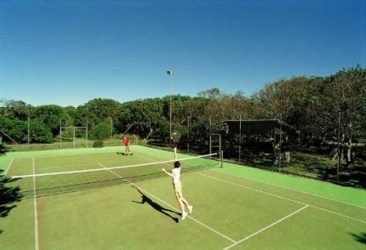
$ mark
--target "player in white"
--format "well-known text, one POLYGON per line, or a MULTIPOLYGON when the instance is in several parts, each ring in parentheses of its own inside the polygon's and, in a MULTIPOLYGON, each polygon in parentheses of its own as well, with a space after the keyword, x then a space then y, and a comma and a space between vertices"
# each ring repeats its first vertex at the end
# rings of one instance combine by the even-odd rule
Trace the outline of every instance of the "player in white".
POLYGON ((183 197, 182 188, 182 184, 180 178, 181 170, 179 161, 175 161, 174 164, 174 168, 173 168, 171 173, 166 171, 165 168, 162 168, 162 171, 169 176, 172 177, 174 190, 175 191, 175 195, 180 206, 182 211, 182 221, 186 218, 188 214, 185 209, 185 206, 187 206, 188 211, 191 215, 193 208, 193 206, 189 205, 188 201, 183 197))

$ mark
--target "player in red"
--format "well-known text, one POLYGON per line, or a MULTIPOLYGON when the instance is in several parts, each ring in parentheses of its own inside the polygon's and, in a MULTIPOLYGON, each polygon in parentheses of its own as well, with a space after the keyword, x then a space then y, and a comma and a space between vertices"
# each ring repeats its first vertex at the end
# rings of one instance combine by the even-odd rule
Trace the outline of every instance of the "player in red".
POLYGON ((134 153, 131 153, 129 146, 130 145, 130 141, 128 137, 124 136, 122 140, 122 143, 125 147, 125 155, 131 155, 134 153))

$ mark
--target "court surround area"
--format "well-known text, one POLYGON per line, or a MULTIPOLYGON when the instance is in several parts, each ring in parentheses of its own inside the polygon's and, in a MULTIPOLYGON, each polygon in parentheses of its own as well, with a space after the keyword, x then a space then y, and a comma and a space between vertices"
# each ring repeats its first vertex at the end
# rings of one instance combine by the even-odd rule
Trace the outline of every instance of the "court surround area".
POLYGON ((11 208, 8 214, 0 220, 0 247, 4 249, 178 249, 364 249, 366 238, 366 191, 305 178, 281 174, 228 163, 220 164, 215 156, 203 156, 195 157, 179 154, 182 165, 183 194, 194 207, 193 212, 186 220, 182 221, 178 205, 175 199, 170 178, 161 172, 162 167, 170 170, 174 153, 140 146, 130 146, 134 156, 124 156, 122 147, 53 150, 32 152, 10 153, 0 158, 1 167, 9 178, 19 176, 6 185, 20 188, 21 201, 6 205, 11 208), (60 173, 67 171, 74 173, 46 175, 50 173, 60 173))

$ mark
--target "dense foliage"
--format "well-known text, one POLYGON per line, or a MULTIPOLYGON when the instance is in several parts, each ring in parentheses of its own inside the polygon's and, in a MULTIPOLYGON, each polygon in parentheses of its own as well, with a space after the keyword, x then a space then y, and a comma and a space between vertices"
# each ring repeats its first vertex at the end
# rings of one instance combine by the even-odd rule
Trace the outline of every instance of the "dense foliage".
MULTIPOLYGON (((303 142, 309 144, 337 137, 339 132, 343 141, 351 145, 354 140, 364 137, 366 129, 364 118, 366 114, 366 70, 358 66, 353 68, 344 69, 328 77, 307 77, 303 76, 284 79, 265 85, 264 88, 247 98, 241 90, 234 94, 226 94, 215 88, 198 93, 198 97, 193 97, 176 95, 172 96, 172 127, 182 131, 183 136, 187 136, 189 126, 190 137, 198 141, 211 129, 217 129, 224 119, 280 119, 293 126, 301 132, 303 142)), ((143 138, 152 138, 162 140, 169 139, 170 113, 170 97, 142 99, 123 103, 114 100, 97 98, 77 107, 63 107, 55 105, 32 106, 21 101, 7 100, 2 100, 0 110, 0 133, 4 142, 15 143, 49 143, 59 138, 61 128, 70 126, 87 127, 92 138, 104 139, 111 133, 108 124, 112 124, 114 133, 119 134, 126 132, 137 134, 143 138)))
MULTIPOLYGON (((366 136, 366 69, 357 66, 352 68, 342 69, 333 75, 325 77, 311 77, 301 76, 278 80, 267 84, 260 90, 250 96, 246 96, 241 90, 232 95, 221 92, 217 87, 200 92, 196 97, 176 95, 159 98, 140 99, 122 103, 109 99, 96 98, 78 107, 64 107, 53 105, 32 106, 21 101, 11 100, 0 100, 0 143, 18 144, 31 143, 49 143, 67 138, 78 137, 92 139, 95 147, 103 146, 103 140, 114 136, 120 136, 125 133, 132 134, 155 143, 166 145, 170 143, 170 125, 174 131, 178 129, 182 133, 181 141, 185 142, 191 149, 201 153, 207 151, 207 143, 210 133, 220 133, 224 120, 277 119, 284 121, 298 131, 298 146, 304 148, 317 148, 319 153, 323 145, 327 145, 326 150, 323 154, 333 159, 340 158, 340 152, 346 169, 353 163, 356 157, 365 159, 365 152, 359 150, 364 143, 366 136), (170 124, 170 105, 172 112, 172 123, 170 124)), ((231 143, 232 138, 224 138, 231 143)))
MULTIPOLYGON (((290 79, 281 79, 266 86, 248 98, 241 90, 234 94, 226 94, 215 88, 198 93, 198 97, 193 97, 176 95, 172 96, 172 118, 173 128, 183 131, 183 136, 187 136, 188 122, 191 137, 199 140, 209 129, 207 124, 211 124, 211 128, 217 128, 224 119, 280 119, 293 126, 301 132, 303 142, 313 143, 317 140, 324 140, 336 137, 339 130, 343 141, 351 142, 364 136, 366 129, 364 118, 366 114, 366 70, 358 66, 350 69, 344 69, 329 77, 294 77, 290 79)), ((4 142, 15 143, 49 143, 57 139, 60 133, 60 127, 77 126, 88 127, 91 136, 100 139, 104 139, 111 133, 105 131, 103 136, 101 126, 108 127, 112 122, 114 133, 119 134, 126 132, 137 134, 143 138, 152 138, 164 140, 169 136, 169 113, 170 97, 142 99, 123 103, 114 100, 97 98, 77 107, 63 107, 55 105, 31 106, 22 101, 2 100, 0 110, 0 133, 4 142)))

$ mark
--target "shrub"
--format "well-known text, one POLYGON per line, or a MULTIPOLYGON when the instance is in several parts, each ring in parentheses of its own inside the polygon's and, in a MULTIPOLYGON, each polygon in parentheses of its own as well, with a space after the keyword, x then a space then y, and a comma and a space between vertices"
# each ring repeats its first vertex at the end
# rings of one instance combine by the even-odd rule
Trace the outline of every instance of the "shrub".
POLYGON ((99 148, 103 147, 104 143, 103 140, 100 140, 98 139, 94 141, 93 146, 95 148, 99 148))

